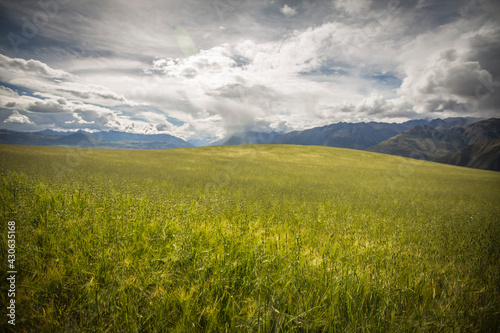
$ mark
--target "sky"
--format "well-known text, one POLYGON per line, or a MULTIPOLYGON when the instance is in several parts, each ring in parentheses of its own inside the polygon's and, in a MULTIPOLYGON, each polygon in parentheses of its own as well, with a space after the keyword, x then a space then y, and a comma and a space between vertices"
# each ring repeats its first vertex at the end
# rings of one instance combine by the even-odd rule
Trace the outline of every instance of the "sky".
POLYGON ((499 117, 500 100, 500 1, 474 0, 353 0, 203 0, 0 0, 0 129, 31 131, 50 129, 60 131, 86 130, 90 132, 112 130, 149 134, 166 133, 202 145, 241 131, 287 132, 342 122, 401 122, 412 119, 430 119, 460 116, 499 117))

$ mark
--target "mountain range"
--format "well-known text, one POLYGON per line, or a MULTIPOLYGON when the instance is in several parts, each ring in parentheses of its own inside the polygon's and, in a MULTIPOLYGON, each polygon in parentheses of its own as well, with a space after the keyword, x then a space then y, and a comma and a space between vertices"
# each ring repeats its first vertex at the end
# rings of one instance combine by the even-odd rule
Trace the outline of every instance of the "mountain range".
POLYGON ((355 149, 364 150, 399 134, 409 129, 419 125, 428 125, 434 128, 448 128, 465 125, 482 120, 478 118, 454 118, 427 120, 412 120, 402 123, 383 123, 379 122, 357 123, 338 123, 320 127, 299 131, 294 131, 286 133, 267 132, 239 132, 213 143, 217 145, 266 144, 283 144, 316 145, 355 149))
POLYGON ((456 152, 439 159, 438 162, 460 166, 498 171, 500 171, 500 139, 492 139, 470 145, 456 152))
POLYGON ((0 130, 0 143, 25 145, 46 146, 67 146, 103 148, 132 149, 156 149, 179 148, 192 147, 191 144, 177 137, 166 134, 139 134, 114 131, 106 131, 91 133, 83 131, 73 132, 59 132, 51 130, 46 130, 38 132, 17 132, 6 130, 0 130))
MULTIPOLYGON (((213 145, 272 144, 288 144, 325 146, 363 150, 476 168, 500 171, 500 119, 483 119, 467 117, 457 117, 444 119, 424 120, 413 120, 402 123, 383 123, 379 122, 357 123, 340 123, 298 131, 294 131, 286 133, 249 131, 236 133, 213 143, 213 145)), ((159 149, 192 147, 192 144, 174 136, 163 134, 154 135, 107 131, 91 133, 82 131, 74 132, 58 132, 51 130, 29 133, 0 130, 0 143, 28 145, 92 147, 101 148, 134 149, 159 149)))
POLYGON ((477 168, 500 171, 500 155, 498 138, 500 140, 500 119, 491 119, 483 120, 463 126, 456 126, 449 128, 438 127, 434 128, 429 125, 419 125, 367 149, 370 151, 388 154, 421 159, 449 164, 473 167, 477 168))
POLYGON ((413 120, 402 123, 381 123, 377 122, 361 123, 339 123, 305 130, 282 133, 240 132, 218 141, 216 145, 265 144, 289 144, 326 146, 364 150, 457 165, 500 171, 498 156, 498 142, 492 140, 500 138, 500 119, 491 119, 487 120, 469 117, 456 117, 443 119, 425 120, 413 120))

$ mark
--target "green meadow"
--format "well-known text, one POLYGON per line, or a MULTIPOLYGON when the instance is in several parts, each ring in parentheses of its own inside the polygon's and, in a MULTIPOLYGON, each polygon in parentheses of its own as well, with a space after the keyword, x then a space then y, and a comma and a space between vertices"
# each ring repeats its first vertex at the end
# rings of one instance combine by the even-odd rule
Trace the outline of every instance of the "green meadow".
MULTIPOLYGON (((500 173, 444 165, 361 151, 323 147, 269 145, 212 147, 141 151, 0 145, 0 200, 2 279, 7 278, 7 221, 16 221, 16 327, 8 326, 3 305, 1 331, 32 332, 498 332, 500 322, 500 173)), ((2 282, 2 304, 7 304, 7 284, 2 282)))

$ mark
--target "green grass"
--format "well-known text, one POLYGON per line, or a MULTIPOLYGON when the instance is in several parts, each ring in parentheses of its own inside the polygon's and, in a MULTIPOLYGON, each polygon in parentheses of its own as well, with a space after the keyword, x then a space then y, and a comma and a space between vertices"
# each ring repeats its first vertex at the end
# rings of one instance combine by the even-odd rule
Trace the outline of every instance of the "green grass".
MULTIPOLYGON (((462 168, 358 151, 320 147, 282 146, 233 146, 141 151, 96 150, 0 145, 1 255, 6 258, 6 222, 15 219, 18 281, 16 332, 422 332, 497 332, 500 322, 500 173, 462 168)), ((6 290, 2 284, 2 305, 6 300, 6 290)), ((8 329, 4 313, 1 326, 8 329)))

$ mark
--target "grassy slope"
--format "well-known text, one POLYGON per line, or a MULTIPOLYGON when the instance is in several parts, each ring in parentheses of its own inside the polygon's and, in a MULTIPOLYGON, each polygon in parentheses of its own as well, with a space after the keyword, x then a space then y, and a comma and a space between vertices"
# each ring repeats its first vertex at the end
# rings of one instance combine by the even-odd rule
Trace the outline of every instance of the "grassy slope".
MULTIPOLYGON (((18 308, 18 330, 53 331, 236 331, 389 331, 493 331, 499 324, 500 293, 499 288, 500 214, 498 210, 500 174, 359 151, 319 147, 281 146, 236 146, 195 148, 155 151, 128 151, 9 146, 0 145, 0 182, 1 221, 15 220, 17 224, 18 308)), ((2 221, 2 257, 6 250, 6 227, 2 221)))

